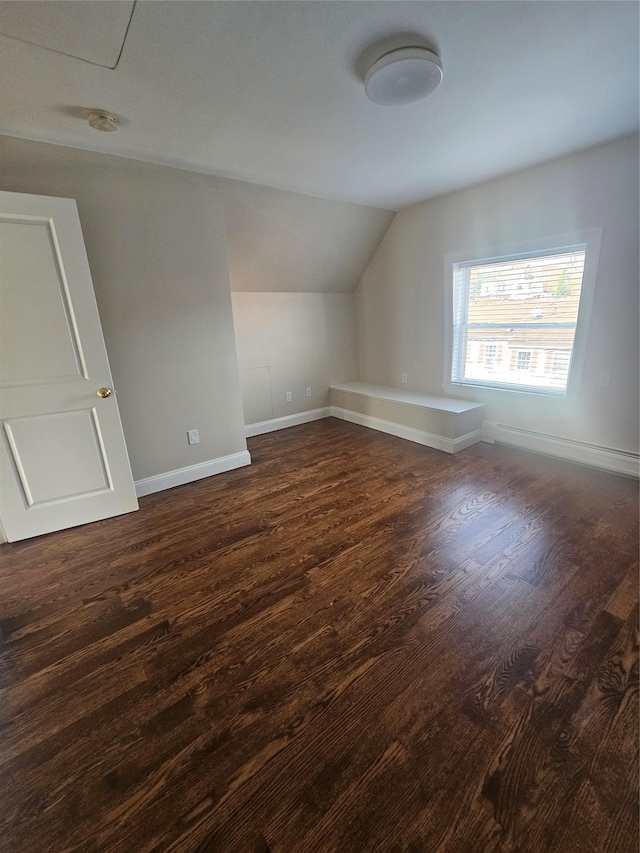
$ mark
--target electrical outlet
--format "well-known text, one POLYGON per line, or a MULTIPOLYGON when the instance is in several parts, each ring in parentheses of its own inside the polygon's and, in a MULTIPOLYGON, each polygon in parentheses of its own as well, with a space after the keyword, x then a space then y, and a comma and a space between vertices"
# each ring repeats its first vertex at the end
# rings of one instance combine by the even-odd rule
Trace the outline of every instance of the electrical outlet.
POLYGON ((306 388, 306 397, 311 397, 312 395, 312 390, 310 386, 309 386, 307 387, 306 388))
POLYGON ((193 429, 188 431, 187 436, 188 434, 188 444, 190 445, 199 444, 199 434, 197 429, 193 429))
POLYGON ((401 378, 401 382, 404 384, 406 384, 408 380, 408 376, 407 373, 402 373, 401 378))
POLYGON ((288 403, 292 402, 292 392, 288 391, 285 394, 285 399, 288 403))

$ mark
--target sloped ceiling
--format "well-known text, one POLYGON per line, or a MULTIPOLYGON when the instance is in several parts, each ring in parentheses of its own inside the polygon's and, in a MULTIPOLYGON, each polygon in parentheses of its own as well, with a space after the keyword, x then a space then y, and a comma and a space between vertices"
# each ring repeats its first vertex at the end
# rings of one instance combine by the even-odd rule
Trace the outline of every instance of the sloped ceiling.
POLYGON ((392 212, 353 204, 331 201, 243 182, 222 180, 221 185, 225 198, 225 219, 231 290, 238 291, 313 292, 354 292, 394 215, 392 212))
MULTIPOLYGON (((634 132, 638 127, 638 51, 639 3, 614 0, 488 0, 382 0, 341 0, 198 2, 137 0, 118 66, 113 70, 0 35, 1 133, 127 156, 332 199, 395 209, 634 132), (444 65, 444 83, 429 99, 400 107, 381 107, 366 100, 362 79, 369 65, 384 52, 407 43, 429 46, 440 52, 444 65), (121 130, 110 135, 94 131, 81 119, 84 107, 104 107, 121 116, 121 130)), ((86 12, 104 4, 83 0, 71 4, 4 1, 0 6, 12 12, 14 29, 23 17, 43 13, 58 37, 62 30, 78 44, 96 37, 96 26, 88 21, 86 12), (49 20, 60 11, 77 17, 55 25, 49 20)))

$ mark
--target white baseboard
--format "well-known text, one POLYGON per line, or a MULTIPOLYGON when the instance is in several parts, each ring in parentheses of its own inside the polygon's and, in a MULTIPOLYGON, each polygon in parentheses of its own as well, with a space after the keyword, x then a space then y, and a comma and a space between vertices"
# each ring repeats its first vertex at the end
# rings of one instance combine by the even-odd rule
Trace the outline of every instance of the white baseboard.
POLYGON ((331 416, 331 407, 325 407, 299 413, 276 418, 261 422, 247 425, 245 427, 245 437, 251 437, 303 424, 331 416))
POLYGON ((480 428, 451 441, 454 449, 451 452, 455 453, 481 442, 482 438, 482 433, 480 428))
POLYGON ((634 477, 640 477, 640 458, 636 455, 628 452, 570 440, 513 427, 495 422, 484 420, 482 426, 482 440, 492 443, 497 442, 556 457, 616 473, 634 477))
POLYGON ((338 407, 331 406, 331 416, 389 434, 429 447, 453 454, 481 441, 481 431, 477 430, 456 439, 452 439, 395 423, 372 416, 359 413, 338 407))
POLYGON ((136 496, 141 497, 160 491, 168 489, 251 464, 251 457, 248 450, 171 471, 135 481, 136 496))

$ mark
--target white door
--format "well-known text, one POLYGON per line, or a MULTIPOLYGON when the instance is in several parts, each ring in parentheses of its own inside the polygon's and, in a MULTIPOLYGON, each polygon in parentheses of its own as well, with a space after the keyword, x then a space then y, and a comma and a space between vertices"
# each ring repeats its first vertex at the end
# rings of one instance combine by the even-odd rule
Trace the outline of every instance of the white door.
POLYGON ((138 507, 75 200, 0 192, 0 467, 0 519, 7 541, 14 541, 133 511, 138 507))

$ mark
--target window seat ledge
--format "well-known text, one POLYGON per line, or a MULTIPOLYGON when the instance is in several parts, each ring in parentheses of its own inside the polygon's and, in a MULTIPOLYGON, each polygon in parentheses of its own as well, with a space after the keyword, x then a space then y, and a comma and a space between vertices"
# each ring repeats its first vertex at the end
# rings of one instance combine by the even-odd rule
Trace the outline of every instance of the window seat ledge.
POLYGON ((434 396, 425 394, 405 391, 394 387, 377 385, 358 381, 340 384, 330 385, 331 390, 341 391, 404 404, 446 413, 457 414, 484 408, 484 404, 473 401, 455 398, 434 396))
POLYGON ((396 388, 361 382, 351 382, 332 385, 330 389, 332 414, 337 417, 429 446, 452 454, 481 440, 481 426, 484 415, 484 404, 474 401, 409 392, 396 388))

